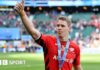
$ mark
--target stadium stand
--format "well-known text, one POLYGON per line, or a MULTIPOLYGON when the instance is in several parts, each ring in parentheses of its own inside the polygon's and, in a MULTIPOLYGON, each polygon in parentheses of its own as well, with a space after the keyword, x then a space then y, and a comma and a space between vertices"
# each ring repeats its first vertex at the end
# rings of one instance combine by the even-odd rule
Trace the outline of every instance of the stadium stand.
MULTIPOLYGON (((85 13, 85 16, 84 13, 74 13, 69 15, 73 16, 72 17, 73 22, 74 21, 72 25, 71 33, 70 34, 72 39, 75 40, 79 40, 76 42, 80 44, 80 40, 82 40, 85 44, 86 42, 84 41, 88 38, 89 40, 91 36, 94 32, 99 35, 100 33, 100 27, 96 27, 94 24, 90 23, 92 21, 93 23, 93 16, 91 15, 94 15, 94 13, 85 13), (91 17, 92 16, 92 20, 91 17)), ((29 16, 30 20, 34 22, 34 24, 41 32, 49 34, 54 34, 55 31, 53 31, 54 29, 54 22, 55 24, 54 20, 51 19, 57 17, 54 15, 50 15, 52 14, 47 12, 45 13, 38 13, 38 16, 37 13, 33 15, 34 14, 30 14, 28 11, 27 14, 29 16)), ((23 25, 22 24, 22 23, 18 15, 15 15, 15 13, 11 11, 0 11, 0 27, 7 27, 11 28, 12 27, 19 27, 22 34, 24 35, 28 35, 28 34, 23 25)), ((98 21, 98 25, 96 26, 100 26, 100 19, 98 19, 97 17, 94 19, 98 21)), ((98 36, 99 38, 100 41, 100 36, 98 36)), ((98 14, 95 15, 98 16, 98 14)), ((84 44, 83 45, 84 47, 84 44)))
MULTIPOLYGON (((25 7, 26 12, 30 20, 34 23, 35 27, 43 33, 50 34, 55 34, 55 28, 54 26, 56 22, 55 20, 58 15, 65 15, 69 17, 72 21, 70 36, 72 40, 78 43, 81 48, 94 47, 100 47, 100 46, 98 46, 100 42, 100 13, 96 13, 98 12, 96 10, 100 9, 93 6, 93 7, 86 6, 88 7, 83 6, 85 7, 80 7, 75 5, 74 7, 69 5, 68 7, 63 7, 57 6, 59 7, 54 7, 54 8, 50 6, 50 7, 45 7, 39 6, 41 7, 36 7, 32 8, 30 4, 30 7, 25 7), (89 12, 88 10, 89 8, 89 12), (84 14, 83 12, 84 10, 84 14)), ((22 23, 19 17, 16 12, 12 11, 8 11, 0 10, 0 28, 4 28, 2 27, 9 28, 19 28, 20 30, 21 35, 21 39, 16 41, 15 40, 9 41, 5 40, 1 42, 0 47, 3 48, 5 48, 6 45, 6 48, 10 48, 10 50, 8 50, 6 49, 8 51, 13 51, 13 52, 17 51, 22 52, 20 51, 35 52, 34 48, 35 49, 37 49, 38 45, 36 44, 35 43, 31 37, 29 37, 29 35, 22 23), (33 51, 31 50, 32 48, 33 50, 33 51)), ((49 1, 68 1, 66 2, 70 1, 72 2, 77 1, 78 4, 78 1, 84 3, 84 6, 86 1, 87 0, 32 0, 32 2, 35 1, 33 2, 41 1, 39 2, 45 1, 43 2, 49 3, 49 1)), ((2 0, 1 0, 0 5, 1 3, 1 2, 5 2, 6 0, 2 0)), ((7 0, 7 1, 11 2, 9 1, 16 1, 16 0, 7 0)), ((26 0, 26 2, 29 2, 31 0, 26 0)), ((3 51, 4 52, 6 52, 5 49, 3 51)), ((91 2, 90 0, 87 1, 91 2)), ((21 0, 17 0, 17 1, 19 1, 21 0)), ((96 0, 95 0, 96 2, 98 1, 96 0)), ((46 5, 48 6, 48 4, 46 5)), ((11 8, 13 8, 12 6, 11 8)))

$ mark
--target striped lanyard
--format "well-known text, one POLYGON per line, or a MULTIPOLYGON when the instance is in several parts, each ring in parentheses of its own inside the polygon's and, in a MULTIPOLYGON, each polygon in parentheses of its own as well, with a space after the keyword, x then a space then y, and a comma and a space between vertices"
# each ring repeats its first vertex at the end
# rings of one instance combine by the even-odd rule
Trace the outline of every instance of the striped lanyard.
POLYGON ((66 42, 66 46, 64 50, 64 53, 61 58, 61 44, 59 38, 57 37, 58 50, 58 58, 59 66, 60 70, 62 66, 63 65, 66 58, 66 56, 68 52, 69 44, 70 44, 69 40, 67 41, 66 42))

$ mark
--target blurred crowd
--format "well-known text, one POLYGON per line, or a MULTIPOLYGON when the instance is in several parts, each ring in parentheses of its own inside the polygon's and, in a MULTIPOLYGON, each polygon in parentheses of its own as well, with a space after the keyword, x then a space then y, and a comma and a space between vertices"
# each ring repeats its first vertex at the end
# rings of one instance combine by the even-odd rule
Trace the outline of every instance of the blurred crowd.
MULTIPOLYGON (((31 12, 26 12, 29 18, 33 23, 37 29, 41 31, 42 33, 51 34, 55 34, 55 25, 56 21, 55 20, 58 15, 64 15, 68 16, 68 19, 69 17, 72 21, 70 36, 71 39, 78 44, 79 44, 80 48, 88 48, 92 47, 96 48, 100 47, 99 43, 100 45, 100 16, 96 14, 93 13, 89 16, 86 15, 89 20, 87 20, 77 13, 77 15, 81 16, 78 19, 79 20, 72 20, 76 17, 77 18, 76 15, 74 16, 75 13, 71 14, 65 13, 67 12, 62 11, 59 13, 56 11, 54 10, 50 12, 45 12, 47 11, 40 13, 42 12, 37 12, 33 14, 29 13, 31 12), (80 18, 81 17, 81 20, 80 18)), ((28 35, 28 33, 22 23, 20 17, 19 19, 19 15, 15 12, 11 11, 0 11, 0 27, 8 27, 6 28, 14 27, 18 27, 20 30, 22 35, 28 35)), ((33 46, 34 48, 34 46, 37 47, 38 47, 38 45, 34 43, 32 39, 31 40, 23 41, 25 40, 19 41, 15 41, 11 42, 11 41, 6 42, 6 46, 7 44, 8 43, 11 48, 11 45, 15 47, 19 45, 18 43, 20 43, 20 44, 21 49, 24 45, 24 49, 21 50, 23 50, 27 49, 28 51, 32 51, 29 49, 33 49, 34 50, 33 46)), ((85 16, 85 13, 81 13, 84 14, 85 16)))

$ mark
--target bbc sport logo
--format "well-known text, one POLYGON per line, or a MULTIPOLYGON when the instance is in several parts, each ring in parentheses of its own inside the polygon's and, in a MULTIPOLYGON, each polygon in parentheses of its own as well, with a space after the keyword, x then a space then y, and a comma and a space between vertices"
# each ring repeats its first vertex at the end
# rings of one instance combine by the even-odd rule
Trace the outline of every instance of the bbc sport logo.
POLYGON ((0 60, 0 65, 8 65, 8 60, 0 60))
POLYGON ((26 60, 0 60, 0 65, 19 65, 27 63, 24 61, 26 60))

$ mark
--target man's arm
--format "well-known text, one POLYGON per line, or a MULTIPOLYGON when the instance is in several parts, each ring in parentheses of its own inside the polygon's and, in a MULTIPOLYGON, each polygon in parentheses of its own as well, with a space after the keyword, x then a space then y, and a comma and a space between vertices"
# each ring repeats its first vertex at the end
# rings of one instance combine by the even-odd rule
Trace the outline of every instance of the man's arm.
POLYGON ((31 33, 31 35, 34 39, 38 39, 41 35, 41 33, 36 29, 35 28, 33 24, 29 19, 24 10, 24 0, 22 0, 22 2, 21 3, 17 3, 15 7, 15 9, 20 16, 24 25, 29 33, 30 35, 31 33))
POLYGON ((83 70, 81 65, 76 65, 75 67, 74 65, 74 70, 83 70))

